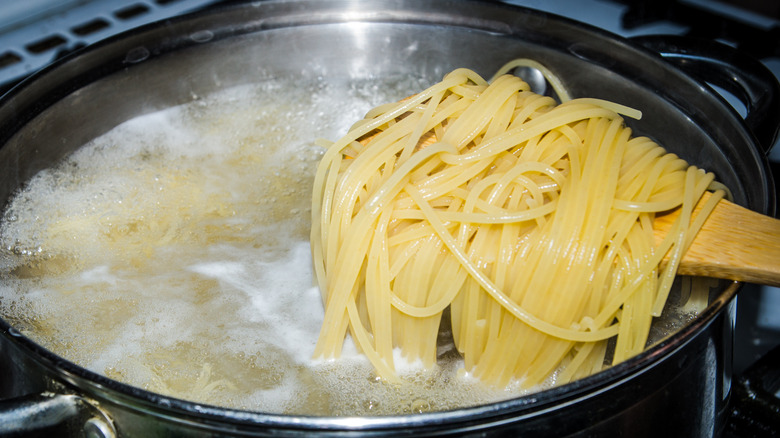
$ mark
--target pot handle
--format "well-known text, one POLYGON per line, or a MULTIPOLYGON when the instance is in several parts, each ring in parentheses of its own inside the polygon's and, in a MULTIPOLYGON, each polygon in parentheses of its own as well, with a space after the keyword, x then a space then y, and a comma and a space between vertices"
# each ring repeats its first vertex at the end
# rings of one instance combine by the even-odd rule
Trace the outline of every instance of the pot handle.
POLYGON ((775 76, 764 64, 732 47, 715 41, 675 35, 649 35, 632 37, 630 40, 660 54, 664 59, 699 81, 715 85, 731 93, 745 105, 747 113, 744 119, 747 125, 767 154, 775 143, 780 127, 780 84, 775 76))
POLYGON ((45 393, 18 397, 10 399, 0 400, 0 436, 30 437, 51 436, 79 436, 99 438, 115 438, 117 434, 111 421, 101 410, 84 398, 74 395, 45 393))
POLYGON ((780 437, 780 430, 776 429, 780 421, 780 400, 775 395, 780 388, 780 345, 765 355, 751 366, 740 376, 736 379, 732 388, 731 411, 727 427, 731 435, 738 437, 780 437))

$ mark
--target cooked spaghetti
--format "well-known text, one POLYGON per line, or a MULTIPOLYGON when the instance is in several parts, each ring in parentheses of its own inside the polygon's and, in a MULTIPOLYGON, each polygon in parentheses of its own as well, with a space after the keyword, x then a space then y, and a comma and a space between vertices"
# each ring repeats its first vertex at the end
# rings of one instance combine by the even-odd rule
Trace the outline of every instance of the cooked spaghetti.
MULTIPOLYGON (((338 357, 348 332, 382 378, 396 380, 394 349, 409 361, 421 360, 427 368, 436 364, 437 338, 444 311, 449 309, 453 336, 466 370, 486 383, 502 386, 514 381, 527 388, 542 382, 556 369, 558 384, 588 375, 643 351, 653 317, 662 311, 680 259, 701 221, 693 221, 692 210, 705 191, 716 187, 713 175, 690 165, 645 137, 633 137, 620 114, 638 119, 640 112, 598 99, 569 99, 557 83, 552 81, 563 103, 531 91, 529 85, 517 76, 502 74, 525 61, 510 64, 489 82, 468 69, 456 69, 437 84, 404 101, 377 107, 327 150, 317 170, 313 190, 311 243, 315 270, 325 306, 325 315, 314 357, 338 357), (682 211, 676 226, 658 246, 654 241, 652 225, 655 216, 674 209, 682 211), (663 256, 670 255, 669 262, 661 266, 663 256)), ((718 189, 700 214, 706 215, 725 193, 718 189)))

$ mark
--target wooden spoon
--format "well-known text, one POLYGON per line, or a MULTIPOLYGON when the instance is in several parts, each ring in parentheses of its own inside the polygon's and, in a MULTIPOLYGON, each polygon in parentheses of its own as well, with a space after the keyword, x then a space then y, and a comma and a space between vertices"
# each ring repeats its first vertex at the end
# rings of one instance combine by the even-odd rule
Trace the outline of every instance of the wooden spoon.
MULTIPOLYGON (((763 215, 723 199, 717 204, 681 260, 678 273, 684 275, 703 276, 776 286, 780 286, 780 220, 763 215)), ((669 231, 679 214, 679 209, 668 214, 656 217, 653 223, 656 241, 660 242, 669 231)), ((694 214, 698 211, 710 194, 706 193, 695 209, 694 214)))

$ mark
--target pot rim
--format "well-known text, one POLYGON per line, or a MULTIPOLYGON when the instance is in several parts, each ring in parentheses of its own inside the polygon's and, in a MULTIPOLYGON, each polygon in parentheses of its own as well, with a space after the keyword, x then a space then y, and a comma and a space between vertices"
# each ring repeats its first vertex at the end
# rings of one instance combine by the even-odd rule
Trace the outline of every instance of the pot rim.
MULTIPOLYGON (((486 419, 501 423, 502 419, 522 415, 535 416, 564 404, 572 404, 595 393, 603 391, 650 369, 678 350, 709 325, 734 299, 742 284, 733 282, 697 317, 677 331, 641 353, 608 369, 570 383, 503 401, 452 410, 406 415, 371 417, 328 417, 275 414, 214 406, 161 395, 107 377, 89 370, 55 354, 23 335, 0 317, 0 331, 2 335, 31 354, 40 364, 65 378, 75 391, 84 390, 93 394, 99 392, 101 398, 129 405, 138 410, 152 412, 159 417, 160 411, 218 422, 229 422, 249 426, 265 426, 325 430, 358 430, 363 431, 410 427, 430 427, 439 424, 465 423, 477 419, 484 423, 486 419)), ((181 34, 193 23, 206 17, 229 10, 246 7, 246 4, 229 4, 138 27, 111 37, 62 58, 29 77, 0 97, 0 108, 7 106, 8 102, 35 87, 40 78, 55 74, 66 64, 78 61, 80 57, 125 40, 129 37, 140 36, 165 26, 182 26, 181 34)), ((475 3, 483 7, 502 8, 520 12, 531 17, 548 20, 553 19, 592 34, 617 41, 634 51, 642 52, 650 62, 665 63, 660 57, 639 45, 612 33, 568 18, 519 6, 492 3, 486 0, 459 3, 475 3)), ((242 29, 242 34, 283 27, 276 23, 252 23, 252 29, 242 29)), ((305 7, 308 1, 279 0, 256 3, 251 3, 251 7, 272 7, 276 4, 302 3, 305 7)), ((494 30, 491 24, 476 21, 479 30, 494 30)), ((26 120, 20 118, 15 125, 18 129, 40 113, 35 113, 26 120)), ((0 134, 0 144, 4 144, 16 131, 0 134)), ((167 53, 181 49, 180 41, 166 48, 167 53)), ((63 96, 58 96, 41 106, 41 111, 63 96)), ((670 66, 665 67, 686 78, 685 73, 670 66)), ((370 22, 372 17, 356 17, 352 20, 370 22)), ((696 80, 688 78, 691 86, 702 87, 696 80)), ((473 22, 453 24, 470 28, 473 22)), ((108 76, 121 67, 101 73, 108 76)), ((326 23, 312 21, 313 25, 326 23)), ((514 36, 509 28, 506 34, 514 36)), ((307 14, 312 12, 304 7, 307 14)), ((446 0, 442 4, 453 3, 446 0)))

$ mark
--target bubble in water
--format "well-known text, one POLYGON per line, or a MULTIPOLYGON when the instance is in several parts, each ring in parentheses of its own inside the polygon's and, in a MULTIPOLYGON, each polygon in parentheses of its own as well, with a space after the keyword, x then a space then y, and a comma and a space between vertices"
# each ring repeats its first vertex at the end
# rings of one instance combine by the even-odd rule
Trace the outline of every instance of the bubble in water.
POLYGON ((414 413, 422 413, 430 411, 431 407, 430 403, 424 399, 415 399, 411 404, 411 411, 414 413))
POLYGON ((9 327, 8 332, 9 335, 15 337, 19 337, 23 336, 22 333, 15 328, 13 327, 9 327))

